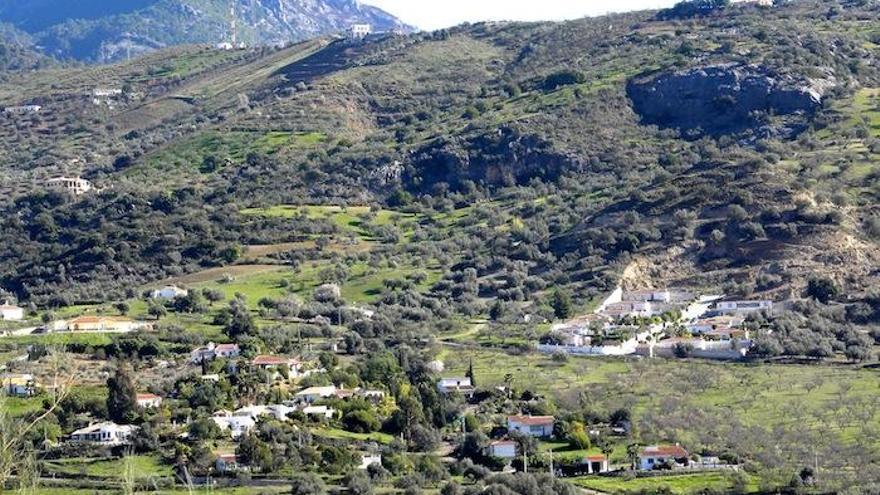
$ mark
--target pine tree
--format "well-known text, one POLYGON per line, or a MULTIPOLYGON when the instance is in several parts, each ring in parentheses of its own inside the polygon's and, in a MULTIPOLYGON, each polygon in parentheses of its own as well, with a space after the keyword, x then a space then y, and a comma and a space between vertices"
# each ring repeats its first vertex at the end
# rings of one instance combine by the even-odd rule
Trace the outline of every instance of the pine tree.
POLYGON ((123 364, 119 363, 115 374, 107 379, 108 395, 106 403, 109 417, 112 421, 119 423, 126 423, 131 419, 131 415, 135 413, 137 406, 136 390, 127 367, 123 364))
POLYGON ((476 387, 476 380, 475 380, 473 364, 473 360, 471 359, 469 363, 469 367, 467 372, 466 377, 470 378, 472 387, 476 387))

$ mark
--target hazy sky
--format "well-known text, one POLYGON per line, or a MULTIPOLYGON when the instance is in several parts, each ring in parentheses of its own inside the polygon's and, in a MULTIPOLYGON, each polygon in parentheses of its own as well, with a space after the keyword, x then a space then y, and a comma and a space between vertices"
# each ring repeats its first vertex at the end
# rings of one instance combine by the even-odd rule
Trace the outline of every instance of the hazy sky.
POLYGON ((663 7, 673 4, 676 0, 362 0, 362 3, 378 6, 400 18, 404 21, 425 30, 432 30, 451 26, 467 21, 474 22, 488 20, 556 20, 571 19, 614 12, 663 7))

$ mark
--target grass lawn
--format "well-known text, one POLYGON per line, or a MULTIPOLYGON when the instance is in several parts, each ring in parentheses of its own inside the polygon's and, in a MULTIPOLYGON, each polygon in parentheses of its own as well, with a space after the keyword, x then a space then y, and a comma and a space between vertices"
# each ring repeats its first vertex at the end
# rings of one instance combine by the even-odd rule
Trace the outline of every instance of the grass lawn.
MULTIPOLYGON (((666 488, 676 495, 689 495, 708 488, 721 491, 731 490, 734 486, 734 475, 726 473, 701 473, 699 474, 677 475, 643 478, 638 478, 627 480, 623 478, 601 477, 586 477, 577 479, 573 482, 580 486, 591 489, 614 494, 623 494, 637 492, 643 493, 666 488)), ((756 493, 759 489, 757 481, 745 474, 746 478, 746 489, 744 493, 756 493)))
POLYGON ((362 434, 354 433, 338 429, 317 429, 313 430, 313 434, 328 438, 362 441, 370 441, 385 444, 389 444, 394 440, 393 436, 388 434, 379 432, 367 434, 362 434))
POLYGON ((77 474, 95 477, 100 477, 112 479, 122 479, 129 463, 137 479, 164 478, 173 476, 171 467, 161 463, 157 456, 137 455, 124 459, 95 459, 71 458, 55 461, 48 461, 44 463, 44 472, 49 473, 77 474))
MULTIPOLYGON (((191 493, 196 494, 225 495, 252 495, 256 494, 265 495, 278 495, 290 492, 291 486, 281 486, 279 487, 247 487, 225 488, 197 488, 191 493)), ((39 487, 37 492, 43 495, 117 495, 121 491, 118 489, 66 488, 39 487)), ((190 491, 183 489, 161 489, 144 492, 156 495, 189 495, 190 491)))

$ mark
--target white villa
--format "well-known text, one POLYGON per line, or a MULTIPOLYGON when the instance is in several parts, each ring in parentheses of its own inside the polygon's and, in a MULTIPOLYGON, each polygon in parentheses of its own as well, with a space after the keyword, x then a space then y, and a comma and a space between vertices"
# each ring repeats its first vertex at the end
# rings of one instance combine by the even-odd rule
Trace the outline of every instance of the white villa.
POLYGON ((554 416, 511 416, 507 418, 508 430, 512 432, 514 431, 537 438, 552 437, 555 420, 554 416))
POLYGON ((355 40, 359 40, 367 37, 373 32, 371 24, 354 24, 349 27, 348 34, 349 38, 355 40))
POLYGON ((448 378, 441 378, 438 383, 438 389, 442 394, 462 393, 469 394, 474 392, 474 388, 472 381, 469 377, 450 377, 448 378))
POLYGON ((160 407, 162 403, 163 399, 159 396, 154 394, 148 393, 141 393, 136 395, 136 400, 138 407, 145 409, 155 409, 160 407))
POLYGON ((5 113, 9 114, 20 115, 35 113, 38 113, 42 110, 42 106, 38 105, 23 105, 21 106, 13 106, 4 108, 5 113))
POLYGON ((85 194, 89 192, 94 188, 90 181, 80 178, 59 177, 47 180, 46 183, 46 187, 50 189, 65 191, 77 196, 85 194))
POLYGON ((237 357, 240 355, 240 347, 236 344, 215 344, 212 342, 206 346, 197 348, 191 351, 191 363, 198 364, 206 360, 211 360, 219 358, 223 358, 225 359, 237 357))
POLYGON ((647 471, 653 470, 665 464, 678 465, 686 465, 688 462, 689 452, 679 445, 652 445, 644 448, 639 454, 639 469, 647 471))
POLYGON ((110 422, 103 422, 83 428, 72 433, 70 437, 70 442, 75 442, 92 443, 111 446, 128 444, 132 435, 136 432, 137 427, 132 425, 120 425, 110 422))
POLYGON ((761 311, 771 311, 773 308, 773 302, 768 300, 754 300, 750 301, 723 301, 716 303, 716 309, 721 312, 726 313, 749 313, 761 311))
POLYGON ((252 417, 248 416, 236 416, 228 411, 219 411, 214 413, 212 419, 222 431, 229 431, 233 439, 237 439, 246 434, 257 425, 252 417))
POLYGON ((154 299, 159 299, 172 300, 178 297, 184 297, 188 295, 188 291, 173 285, 169 285, 153 291, 151 297, 154 299))

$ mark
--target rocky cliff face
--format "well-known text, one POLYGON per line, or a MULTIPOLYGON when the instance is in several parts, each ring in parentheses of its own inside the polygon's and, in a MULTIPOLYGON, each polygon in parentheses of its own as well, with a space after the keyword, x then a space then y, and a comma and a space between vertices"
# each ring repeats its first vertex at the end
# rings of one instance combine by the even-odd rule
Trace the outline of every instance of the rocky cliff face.
MULTIPOLYGON (((85 0, 74 2, 67 0, 0 0, 0 22, 7 22, 31 34, 39 46, 47 53, 60 58, 105 62, 177 44, 200 43, 216 43, 230 39, 230 0, 122 0, 111 2, 103 0, 85 0)), ((356 0, 234 0, 236 8, 236 38, 249 44, 278 44, 341 31, 354 23, 370 23, 376 30, 411 29, 391 15, 374 7, 362 5, 356 0)))
POLYGON ((444 140, 428 146, 414 153, 405 181, 414 189, 429 190, 436 184, 446 183, 453 189, 459 189, 467 180, 493 187, 499 187, 525 184, 534 178, 550 181, 554 180, 565 170, 576 170, 581 166, 580 159, 556 151, 550 143, 534 135, 521 133, 518 129, 503 127, 494 132, 475 136, 465 139, 444 140))
POLYGON ((678 129, 691 136, 735 134, 751 129, 757 129, 756 134, 791 136, 803 129, 808 120, 822 105, 825 94, 835 84, 832 75, 820 82, 788 75, 775 75, 765 67, 753 65, 719 65, 638 77, 628 82, 627 91, 635 110, 642 118, 644 123, 678 129), (783 122, 769 123, 768 116, 786 117, 783 122))

